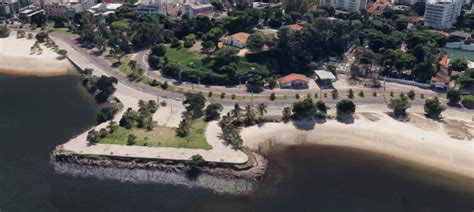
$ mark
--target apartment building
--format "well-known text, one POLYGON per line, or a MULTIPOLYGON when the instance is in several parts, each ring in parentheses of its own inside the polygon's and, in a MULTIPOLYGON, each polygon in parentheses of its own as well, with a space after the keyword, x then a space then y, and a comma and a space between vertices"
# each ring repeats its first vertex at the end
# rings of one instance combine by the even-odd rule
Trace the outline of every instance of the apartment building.
POLYGON ((19 8, 20 8, 20 4, 18 0, 0 0, 0 17, 5 18, 9 18, 16 14, 19 8))
POLYGON ((198 15, 209 15, 213 13, 213 6, 210 4, 185 4, 184 7, 184 14, 187 14, 189 18, 192 18, 198 15))
POLYGON ((163 15, 175 17, 179 16, 185 13, 192 17, 200 13, 206 14, 210 11, 212 12, 213 8, 211 4, 211 0, 142 0, 138 2, 137 1, 135 10, 138 14, 143 15, 163 15))
POLYGON ((319 5, 329 7, 336 7, 337 3, 337 0, 320 0, 319 3, 319 5))
POLYGON ((462 8, 463 0, 428 0, 426 3, 426 7, 424 17, 424 25, 428 27, 432 27, 438 29, 448 29, 452 27, 452 25, 456 23, 457 19, 461 13, 462 8))
POLYGON ((72 17, 77 13, 88 10, 89 9, 93 6, 94 6, 94 0, 50 0, 44 2, 43 7, 45 11, 45 15, 47 16, 66 17, 64 18, 72 17))
POLYGON ((348 11, 353 12, 359 12, 363 9, 366 9, 367 5, 367 0, 336 0, 336 9, 348 11))

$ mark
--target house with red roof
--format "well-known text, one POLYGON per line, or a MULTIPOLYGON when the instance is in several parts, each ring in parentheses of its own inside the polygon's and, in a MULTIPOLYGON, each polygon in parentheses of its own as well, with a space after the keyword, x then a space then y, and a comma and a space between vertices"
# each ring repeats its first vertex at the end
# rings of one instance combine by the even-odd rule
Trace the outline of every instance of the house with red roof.
POLYGON ((376 2, 372 3, 372 5, 366 9, 367 13, 372 14, 377 16, 381 16, 386 7, 392 6, 389 0, 377 0, 376 2))
POLYGON ((232 46, 243 49, 244 47, 245 49, 246 45, 247 41, 250 36, 250 33, 240 32, 226 37, 223 42, 224 44, 232 46))
POLYGON ((309 78, 304 75, 300 74, 293 73, 288 75, 287 75, 280 78, 279 79, 278 81, 280 85, 280 88, 297 88, 299 89, 304 88, 308 88, 309 80, 309 78))
POLYGON ((432 88, 439 90, 443 90, 443 91, 448 89, 450 81, 449 79, 437 76, 436 77, 432 77, 430 83, 432 88))

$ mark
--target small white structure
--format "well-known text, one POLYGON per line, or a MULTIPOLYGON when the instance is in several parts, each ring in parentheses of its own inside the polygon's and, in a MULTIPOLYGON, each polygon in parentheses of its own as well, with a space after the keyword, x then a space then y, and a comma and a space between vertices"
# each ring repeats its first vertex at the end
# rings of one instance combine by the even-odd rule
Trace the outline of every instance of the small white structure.
POLYGON ((115 12, 119 7, 123 5, 124 4, 116 3, 99 3, 90 8, 88 11, 95 15, 107 15, 115 12))
POLYGON ((212 4, 185 4, 184 7, 184 14, 187 14, 189 18, 192 18, 199 15, 212 15, 213 11, 213 7, 214 8, 212 4))
POLYGON ((331 72, 324 70, 317 70, 313 72, 315 73, 315 74, 318 78, 317 80, 320 85, 328 85, 332 84, 333 81, 337 79, 336 78, 331 72))
POLYGON ((226 37, 223 42, 224 44, 232 46, 239 48, 245 48, 246 46, 247 41, 251 34, 243 32, 239 32, 239 33, 234 34, 226 37))

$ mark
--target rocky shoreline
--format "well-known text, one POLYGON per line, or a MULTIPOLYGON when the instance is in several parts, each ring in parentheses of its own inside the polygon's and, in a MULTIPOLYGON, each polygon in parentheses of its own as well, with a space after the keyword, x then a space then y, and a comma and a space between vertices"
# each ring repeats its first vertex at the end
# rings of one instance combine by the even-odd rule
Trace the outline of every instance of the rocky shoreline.
POLYGON ((248 194, 255 190, 263 176, 266 170, 268 161, 262 156, 256 153, 252 153, 256 162, 250 167, 240 166, 229 164, 222 164, 210 163, 197 169, 189 166, 183 161, 161 160, 147 160, 138 158, 110 157, 84 155, 62 151, 59 145, 51 154, 51 162, 56 173, 79 177, 93 177, 101 179, 109 179, 124 182, 152 184, 161 184, 180 185, 190 187, 209 189, 217 193, 236 194, 248 194))

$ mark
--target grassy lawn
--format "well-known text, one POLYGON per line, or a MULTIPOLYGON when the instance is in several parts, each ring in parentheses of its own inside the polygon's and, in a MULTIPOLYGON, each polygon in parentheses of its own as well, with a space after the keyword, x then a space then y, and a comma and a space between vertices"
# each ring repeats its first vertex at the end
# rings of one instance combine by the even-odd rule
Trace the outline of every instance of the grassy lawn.
MULTIPOLYGON (((121 63, 120 64, 117 68, 122 72, 128 75, 132 73, 132 69, 128 65, 131 59, 131 58, 128 54, 127 56, 123 56, 121 59, 121 63)), ((139 81, 143 83, 148 84, 149 78, 146 76, 146 72, 140 79, 139 81)), ((118 58, 114 57, 107 57, 107 58, 112 64, 112 65, 118 62, 118 58)))
POLYGON ((74 33, 68 30, 70 29, 67 28, 53 28, 52 31, 55 32, 67 35, 71 35, 76 34, 74 33))
POLYGON ((197 120, 194 120, 191 128, 191 132, 189 136, 183 138, 183 137, 176 136, 175 128, 166 127, 162 126, 157 126, 151 131, 147 131, 143 129, 134 128, 130 129, 119 127, 118 130, 113 133, 102 139, 99 143, 106 144, 114 144, 127 145, 128 135, 133 134, 137 137, 137 141, 135 145, 142 146, 165 147, 190 148, 191 149, 213 149, 207 142, 205 136, 205 130, 207 126, 207 122, 201 119, 197 120))
POLYGON ((166 51, 166 55, 170 61, 178 64, 185 65, 189 65, 190 63, 194 63, 194 66, 197 67, 202 66, 201 60, 206 56, 196 52, 191 52, 187 50, 189 49, 184 48, 178 49, 167 46, 166 51))
MULTIPOLYGON (((177 64, 181 66, 184 70, 204 72, 212 72, 211 67, 213 63, 205 64, 201 60, 207 56, 197 52, 192 52, 185 48, 178 49, 167 46, 167 51, 166 55, 169 60, 169 62, 177 64)), ((237 73, 236 71, 237 76, 246 76, 248 72, 252 70, 252 69, 257 70, 261 73, 268 73, 269 71, 267 67, 263 65, 255 63, 250 62, 245 58, 240 58, 240 59, 237 65, 237 73)))

